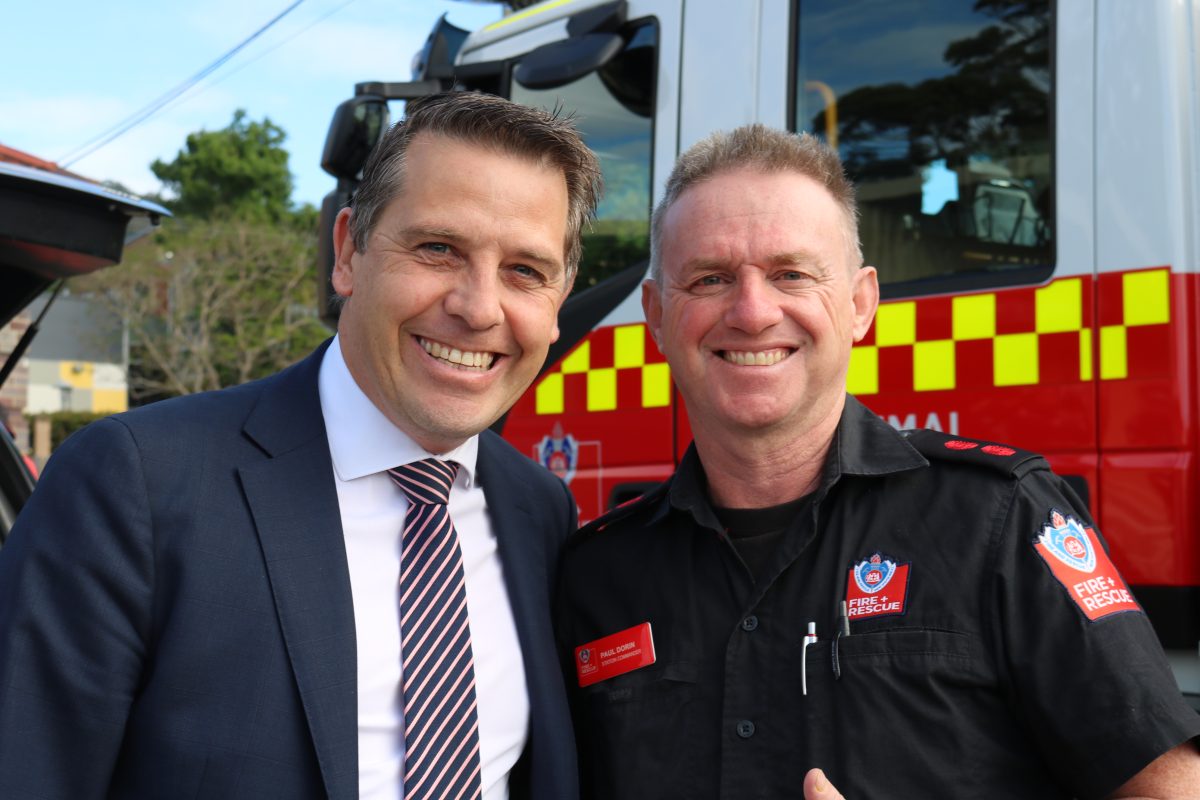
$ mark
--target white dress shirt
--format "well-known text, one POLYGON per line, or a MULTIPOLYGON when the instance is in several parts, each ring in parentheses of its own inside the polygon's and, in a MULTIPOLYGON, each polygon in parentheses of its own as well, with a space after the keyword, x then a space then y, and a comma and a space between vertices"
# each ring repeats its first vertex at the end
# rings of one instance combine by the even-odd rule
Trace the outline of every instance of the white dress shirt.
POLYGON ((386 473, 386 469, 433 456, 460 464, 447 504, 462 548, 476 682, 483 800, 507 800, 507 775, 525 748, 529 726, 529 701, 521 652, 484 493, 476 479, 477 436, 447 454, 430 454, 394 425, 367 398, 348 371, 336 336, 323 357, 319 377, 319 394, 331 453, 351 580, 357 641, 359 783, 361 800, 401 800, 404 750, 399 607, 400 541, 409 501, 386 473))

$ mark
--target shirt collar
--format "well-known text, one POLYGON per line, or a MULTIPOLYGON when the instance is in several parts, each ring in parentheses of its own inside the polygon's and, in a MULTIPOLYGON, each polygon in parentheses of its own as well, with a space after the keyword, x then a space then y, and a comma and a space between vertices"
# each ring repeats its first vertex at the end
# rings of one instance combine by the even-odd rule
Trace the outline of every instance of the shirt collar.
MULTIPOLYGON (((904 435, 882 420, 852 396, 848 395, 823 469, 823 476, 817 495, 819 500, 843 475, 880 476, 928 466, 928 460, 906 441, 904 435)), ((698 523, 720 531, 721 527, 712 510, 703 466, 692 442, 669 481, 669 486, 652 518, 653 523, 662 520, 672 508, 692 514, 698 523)))
POLYGON ((700 525, 719 531, 723 529, 712 508, 707 492, 707 482, 705 472, 696 450, 695 443, 691 442, 681 459, 674 474, 669 480, 669 486, 653 516, 652 521, 657 522, 664 518, 672 508, 691 514, 700 525))
POLYGON ((845 404, 824 469, 823 487, 831 485, 844 474, 866 476, 890 474, 928 466, 928 461, 906 440, 905 436, 880 418, 855 398, 847 394, 845 404))
POLYGON ((389 420, 361 390, 346 366, 340 345, 340 338, 335 336, 322 361, 318 380, 320 399, 334 470, 340 480, 347 481, 373 474, 404 464, 432 457, 460 464, 459 477, 468 489, 475 484, 479 436, 473 436, 451 451, 440 454, 429 453, 389 420))

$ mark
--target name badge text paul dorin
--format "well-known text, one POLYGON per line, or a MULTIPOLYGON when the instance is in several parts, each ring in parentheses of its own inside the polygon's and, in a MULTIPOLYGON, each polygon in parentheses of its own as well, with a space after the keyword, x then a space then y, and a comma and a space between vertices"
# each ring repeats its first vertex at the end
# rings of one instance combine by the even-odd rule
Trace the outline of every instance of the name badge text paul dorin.
POLYGON ((579 646, 574 650, 575 664, 580 688, 656 663, 656 659, 650 623, 645 622, 638 625, 579 646))

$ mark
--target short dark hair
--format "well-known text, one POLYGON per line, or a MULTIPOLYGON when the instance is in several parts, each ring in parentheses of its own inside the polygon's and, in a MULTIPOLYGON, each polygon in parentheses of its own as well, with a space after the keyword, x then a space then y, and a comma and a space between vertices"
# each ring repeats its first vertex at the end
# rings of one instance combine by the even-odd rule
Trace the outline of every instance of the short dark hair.
POLYGON ((858 212, 854 187, 845 174, 838 153, 812 134, 794 134, 754 123, 728 131, 718 131, 693 145, 679 157, 668 179, 664 195, 653 214, 651 230, 651 278, 661 283, 661 253, 664 219, 670 208, 687 189, 724 172, 745 168, 770 173, 793 172, 810 178, 825 188, 844 213, 848 250, 856 267, 862 263, 861 247, 858 240, 858 212))
POLYGON ((582 227, 593 219, 603 186, 598 158, 584 143, 571 118, 557 109, 552 112, 522 105, 485 93, 459 91, 436 94, 407 102, 405 117, 386 132, 367 159, 361 182, 351 203, 350 231, 356 248, 364 252, 381 212, 402 190, 406 152, 417 134, 427 132, 498 150, 560 169, 566 181, 568 197, 567 239, 564 244, 567 285, 574 279, 582 252, 582 227))

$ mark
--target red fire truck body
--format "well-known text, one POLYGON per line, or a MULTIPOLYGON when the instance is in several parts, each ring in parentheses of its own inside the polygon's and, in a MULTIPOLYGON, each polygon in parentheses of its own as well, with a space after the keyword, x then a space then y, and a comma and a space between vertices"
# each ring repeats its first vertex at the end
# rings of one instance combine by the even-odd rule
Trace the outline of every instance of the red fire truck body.
MULTIPOLYGON (((1196 275, 1154 267, 1056 279, 1042 286, 884 302, 873 328, 853 352, 849 391, 897 428, 929 428, 1017 445, 1043 453, 1059 474, 1083 477, 1096 516, 1127 579, 1136 584, 1169 582, 1183 587, 1195 582, 1200 550, 1195 533, 1181 522, 1197 519, 1196 488, 1196 275), (1107 348, 1103 358, 1096 353, 1098 338, 1107 348)), ((682 402, 670 387, 669 370, 642 322, 598 327, 547 372, 507 415, 504 436, 569 480, 584 518, 597 517, 630 483, 657 482, 669 475, 691 436, 682 402), (570 436, 566 450, 555 441, 570 436)))

